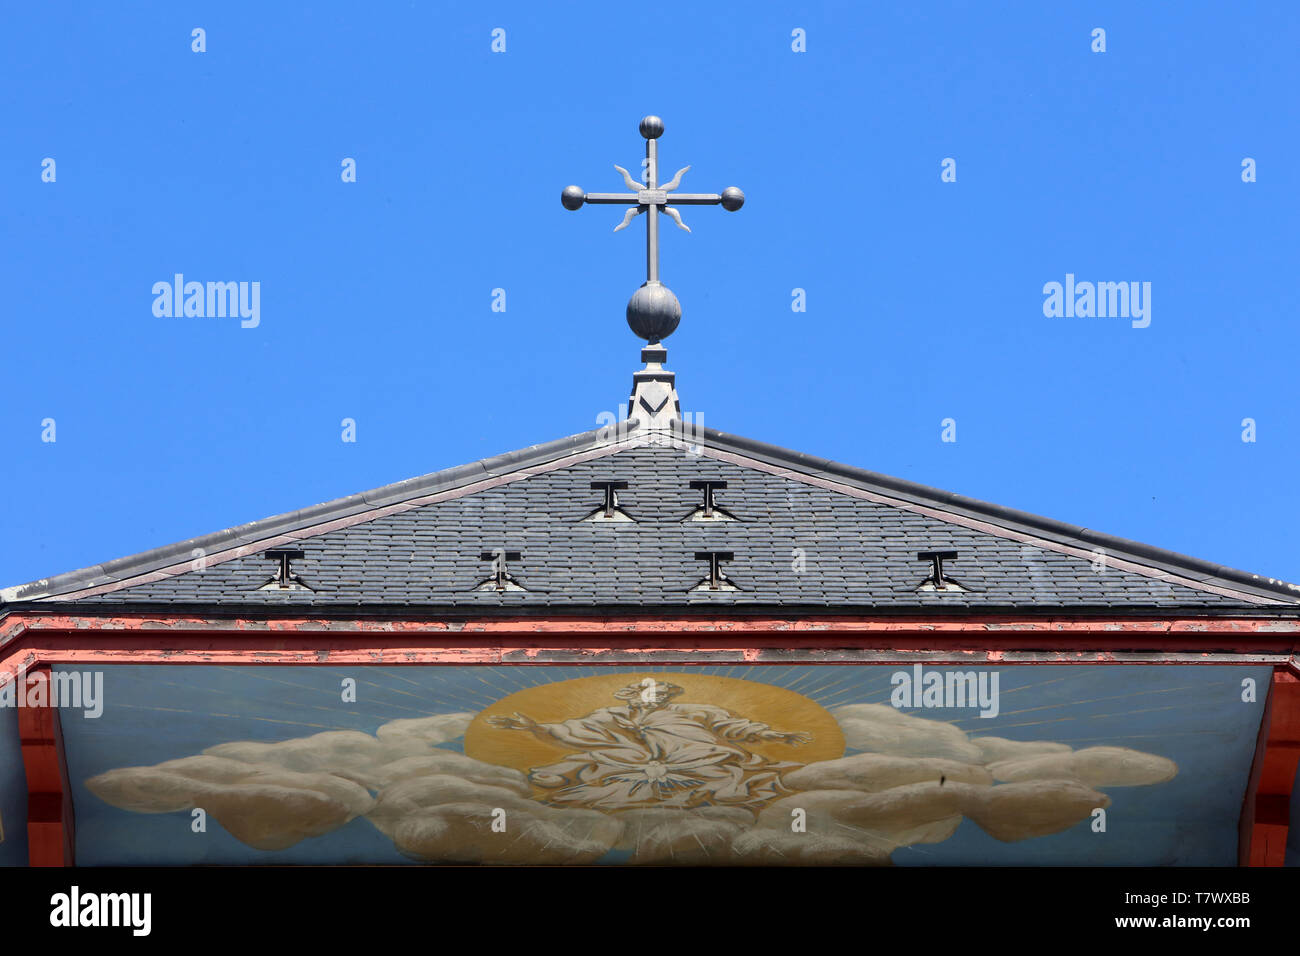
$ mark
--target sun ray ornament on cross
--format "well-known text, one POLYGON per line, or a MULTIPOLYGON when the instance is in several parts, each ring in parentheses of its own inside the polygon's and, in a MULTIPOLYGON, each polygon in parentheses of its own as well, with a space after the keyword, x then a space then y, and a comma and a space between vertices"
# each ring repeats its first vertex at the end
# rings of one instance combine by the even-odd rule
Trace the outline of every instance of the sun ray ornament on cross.
POLYGON ((561 202, 566 209, 577 210, 585 204, 629 206, 621 223, 615 227, 614 232, 622 230, 638 216, 646 214, 646 281, 633 295, 627 306, 626 315, 629 328, 649 344, 641 351, 648 368, 635 374, 628 419, 640 418, 652 426, 669 424, 673 413, 680 415, 673 374, 661 369, 667 353, 660 342, 677 328, 681 317, 681 306, 676 297, 659 279, 658 216, 661 211, 670 217, 680 229, 690 232, 676 206, 697 205, 720 205, 727 211, 740 210, 746 198, 739 188, 729 187, 719 193, 680 193, 676 191, 690 166, 680 168, 669 182, 660 186, 658 176, 657 140, 664 132, 663 120, 651 114, 641 120, 639 130, 646 141, 645 184, 638 183, 624 167, 614 165, 630 191, 626 193, 588 193, 572 184, 562 191, 561 202))

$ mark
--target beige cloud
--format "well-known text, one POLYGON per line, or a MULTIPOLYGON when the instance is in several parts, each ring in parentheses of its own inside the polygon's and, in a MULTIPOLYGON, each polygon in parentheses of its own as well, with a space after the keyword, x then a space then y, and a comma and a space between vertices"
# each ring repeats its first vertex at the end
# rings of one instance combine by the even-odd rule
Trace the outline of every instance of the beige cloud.
POLYGON ((731 863, 742 865, 887 865, 891 863, 890 854, 895 847, 885 842, 873 844, 864 839, 849 839, 818 833, 796 833, 765 829, 753 829, 739 834, 732 842, 731 863))
POLYGON ((1059 779, 1074 780, 1092 787, 1107 786, 1133 786, 1159 784, 1173 779, 1178 771, 1174 761, 1155 755, 1121 747, 1098 746, 1067 753, 1052 754, 1001 761, 990 765, 989 770, 998 780, 1011 782, 1059 779))
POLYGON ((453 803, 429 807, 404 817, 394 828, 392 837, 399 850, 413 857, 432 862, 496 863, 545 865, 592 863, 608 851, 620 830, 619 821, 597 811, 579 810, 551 811, 537 803, 499 808, 477 803, 453 803), (492 826, 495 809, 506 809, 507 831, 494 833, 492 826))
POLYGON ((432 746, 448 742, 463 735, 474 717, 474 713, 458 712, 419 718, 394 720, 379 727, 376 732, 376 738, 387 743, 395 743, 403 741, 413 741, 432 746))
POLYGON ((107 803, 135 812, 162 813, 202 808, 243 843, 264 850, 283 849, 309 837, 327 833, 370 811, 376 802, 370 793, 412 775, 453 772, 470 781, 490 781, 524 794, 530 792, 525 777, 515 770, 483 763, 453 752, 435 750, 433 744, 461 736, 472 714, 456 713, 427 718, 394 721, 379 728, 376 736, 354 731, 333 731, 277 742, 237 741, 208 748, 203 754, 146 767, 119 768, 86 781, 89 789, 107 803))
POLYGON ((330 832, 369 810, 375 801, 361 785, 328 773, 298 773, 279 769, 245 765, 241 774, 231 761, 192 756, 154 767, 131 767, 112 770, 85 781, 91 792, 112 805, 135 812, 160 813, 202 808, 239 840, 260 850, 284 849, 305 838, 330 832))
POLYGON ((366 771, 399 758, 428 752, 429 748, 413 741, 397 746, 389 745, 368 734, 354 731, 333 731, 277 742, 238 741, 206 748, 204 754, 253 765, 274 766, 297 772, 319 771, 364 777, 366 771))
POLYGON ((679 808, 647 808, 621 812, 616 816, 624 828, 616 848, 632 850, 631 862, 639 864, 679 865, 724 864, 731 862, 731 844, 734 838, 754 824, 754 815, 747 810, 735 807, 702 807, 693 809, 679 808))
POLYGON ((480 761, 455 752, 434 750, 426 754, 402 758, 371 769, 366 778, 375 789, 383 789, 410 778, 448 774, 474 782, 504 787, 524 796, 530 795, 532 789, 525 774, 517 770, 480 761))
POLYGON ((623 829, 620 820, 591 809, 554 809, 503 787, 469 781, 445 773, 407 779, 383 790, 368 817, 375 826, 391 838, 399 850, 408 855, 433 862, 484 862, 549 864, 593 862, 614 846, 623 829), (493 830, 495 820, 502 820, 505 830, 493 830))
POLYGON ((832 709, 831 713, 839 724, 849 747, 870 752, 913 757, 939 757, 970 763, 982 763, 983 757, 981 749, 970 741, 961 729, 943 722, 907 715, 889 705, 873 704, 851 704, 832 709))
POLYGON ((368 810, 373 800, 364 789, 332 775, 260 772, 237 785, 211 785, 195 797, 195 803, 215 818, 236 838, 254 848, 265 850, 284 849, 310 837, 319 836, 337 829, 368 810))
POLYGON ((978 762, 986 764, 1014 759, 1038 756, 1046 754, 1068 753, 1072 750, 1069 745, 1045 741, 1019 741, 993 736, 972 738, 971 742, 981 750, 982 759, 978 762))
POLYGON ((963 805, 963 812, 990 835, 1001 841, 1010 842, 1044 836, 1064 831, 1089 818, 1094 809, 1110 807, 1110 798, 1077 782, 1058 780, 1000 785, 970 793, 963 805))
POLYGON ((792 833, 793 811, 803 810, 807 832, 845 839, 860 840, 877 849, 892 848, 915 843, 932 843, 947 839, 959 824, 962 816, 963 792, 972 788, 964 784, 941 785, 937 781, 930 783, 909 784, 874 793, 851 790, 822 790, 793 794, 769 805, 758 816, 758 827, 792 833))
POLYGON ((436 744, 444 743, 462 735, 473 715, 466 713, 454 713, 425 718, 396 720, 380 726, 374 736, 356 731, 333 731, 277 742, 238 741, 219 745, 204 750, 204 754, 259 765, 271 765, 298 772, 321 771, 340 775, 374 789, 376 779, 384 778, 380 768, 405 758, 431 755, 436 744))
POLYGON ((367 817, 381 831, 391 836, 403 819, 419 811, 445 804, 460 803, 471 803, 513 808, 526 806, 547 809, 543 805, 520 794, 517 789, 468 779, 449 773, 436 773, 401 780, 381 791, 367 817))
MULTIPOLYGON (((193 809, 196 795, 204 786, 203 782, 172 769, 164 770, 160 767, 128 767, 111 770, 89 779, 85 783, 88 789, 102 800, 116 807, 138 813, 164 813, 193 809)), ((171 761, 172 766, 183 761, 171 761)), ((248 774, 245 766, 243 774, 248 774)))
POLYGON ((197 781, 208 783, 233 783, 246 778, 255 768, 242 761, 207 755, 198 755, 164 762, 156 765, 152 769, 165 773, 173 773, 197 781))
POLYGON ((797 770, 783 774, 782 780, 790 788, 800 790, 858 790, 872 792, 885 790, 908 784, 945 779, 949 781, 990 785, 994 781, 988 770, 972 764, 941 758, 913 758, 874 753, 868 753, 809 764, 797 770))
POLYGON ((864 843, 875 851, 887 853, 900 846, 942 842, 954 833, 964 816, 971 819, 994 838, 1008 842, 1044 836, 1066 830, 1089 818, 1093 810, 1111 805, 1107 796, 1074 781, 1054 780, 993 786, 947 782, 910 784, 875 793, 846 790, 825 790, 794 794, 768 806, 759 814, 759 828, 787 833, 796 838, 805 834, 792 833, 792 810, 804 810, 807 833, 864 843))

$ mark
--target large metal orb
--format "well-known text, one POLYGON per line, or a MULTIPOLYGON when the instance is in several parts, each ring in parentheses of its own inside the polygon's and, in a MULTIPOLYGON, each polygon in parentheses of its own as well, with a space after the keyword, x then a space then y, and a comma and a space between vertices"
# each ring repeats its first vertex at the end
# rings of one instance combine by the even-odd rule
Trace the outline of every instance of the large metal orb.
POLYGON ((576 185, 570 185, 563 189, 561 198, 562 204, 566 209, 572 210, 576 210, 582 207, 585 201, 586 192, 576 185))
POLYGON ((629 301, 626 311, 628 325, 635 334, 651 343, 655 343, 672 334, 679 324, 681 316, 681 306, 675 295, 665 286, 658 282, 647 282, 636 291, 629 301))
POLYGON ((657 139, 664 133, 664 125, 663 121, 660 117, 653 115, 648 115, 641 120, 639 127, 642 136, 647 139, 657 139))
POLYGON ((721 204, 726 211, 734 211, 738 210, 743 206, 745 199, 743 192, 739 188, 733 187, 727 187, 721 194, 721 204))

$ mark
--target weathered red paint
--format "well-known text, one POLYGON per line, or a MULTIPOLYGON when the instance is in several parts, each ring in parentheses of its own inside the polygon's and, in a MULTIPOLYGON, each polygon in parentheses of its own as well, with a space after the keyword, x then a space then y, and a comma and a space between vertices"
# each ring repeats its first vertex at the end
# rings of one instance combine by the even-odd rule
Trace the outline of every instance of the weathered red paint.
POLYGON ((280 618, 205 618, 188 615, 156 614, 73 615, 24 612, 12 612, 0 628, 0 646, 30 630, 129 631, 154 629, 253 632, 403 633, 436 631, 494 634, 519 633, 697 633, 783 634, 808 632, 840 634, 913 632, 930 634, 999 633, 1068 634, 1273 634, 1300 637, 1300 619, 1279 619, 1275 617, 1173 618, 1022 617, 981 614, 939 619, 917 616, 882 617, 802 614, 788 617, 770 617, 718 615, 706 618, 681 614, 648 614, 640 616, 548 615, 544 618, 529 617, 374 619, 280 618))
POLYGON ((95 663, 240 664, 349 664, 756 663, 905 663, 918 661, 1019 664, 1096 663, 1243 664, 1279 666, 1299 670, 1300 621, 1250 618, 1192 619, 1026 619, 985 615, 948 620, 824 616, 797 618, 647 616, 635 618, 585 617, 381 620, 265 619, 205 619, 188 615, 116 614, 111 616, 15 614, 0 632, 0 684, 19 666, 95 663))
MULTIPOLYGON (((804 664, 949 662, 960 664, 1227 664, 1296 667, 1296 657, 1290 652, 1233 651, 1217 652, 1068 650, 1064 649, 1007 651, 954 648, 934 644, 913 649, 864 646, 788 649, 765 640, 740 648, 712 642, 661 644, 630 640, 599 646, 552 641, 541 644, 520 644, 512 640, 457 642, 437 647, 406 640, 351 642, 326 636, 282 638, 252 648, 244 641, 197 636, 181 642, 167 637, 139 638, 108 648, 89 635, 43 637, 27 641, 19 653, 28 663, 59 664, 298 664, 302 665, 499 664, 540 665, 559 663, 617 664, 622 663, 659 663, 804 664)), ((0 657, 0 673, 16 669, 19 662, 0 657)))
MULTIPOLYGON (((33 866, 71 866, 74 862, 74 818, 58 708, 45 706, 17 708, 21 749, 28 786, 28 822, 29 863, 33 866)), ((50 667, 39 666, 26 672, 26 684, 45 682, 48 701, 50 667)))
POLYGON ((1262 747, 1258 750, 1246 796, 1241 825, 1240 862, 1253 866, 1284 866, 1290 822, 1290 803, 1300 756, 1300 680, 1295 673, 1275 671, 1263 716, 1261 729, 1262 747))

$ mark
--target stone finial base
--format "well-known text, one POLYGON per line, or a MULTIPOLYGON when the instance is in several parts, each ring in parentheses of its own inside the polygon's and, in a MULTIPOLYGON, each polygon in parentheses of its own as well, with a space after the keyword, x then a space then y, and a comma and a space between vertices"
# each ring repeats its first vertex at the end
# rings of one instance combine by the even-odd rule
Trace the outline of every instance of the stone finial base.
POLYGON ((666 348, 656 343, 641 349, 641 360, 647 363, 644 369, 634 373, 628 416, 629 421, 638 421, 642 427, 653 429, 667 429, 671 422, 681 418, 680 401, 675 388, 675 373, 665 370, 663 364, 667 356, 666 348))

